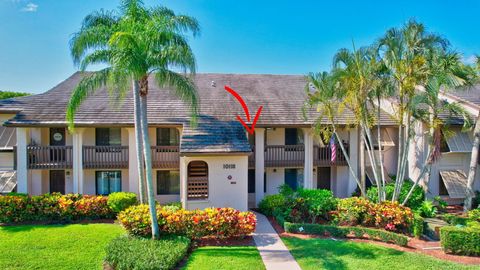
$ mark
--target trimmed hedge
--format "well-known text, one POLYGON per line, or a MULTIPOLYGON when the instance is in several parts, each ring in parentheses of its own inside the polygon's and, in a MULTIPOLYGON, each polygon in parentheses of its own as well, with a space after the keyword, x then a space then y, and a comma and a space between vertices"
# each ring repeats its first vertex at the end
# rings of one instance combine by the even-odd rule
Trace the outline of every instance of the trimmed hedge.
MULTIPOLYGON (((256 225, 256 216, 251 212, 243 212, 230 208, 207 208, 203 210, 177 210, 170 207, 165 207, 157 206, 157 214, 159 227, 161 232, 167 234, 183 235, 192 238, 199 238, 209 236, 220 238, 235 237, 241 237, 246 236, 254 232, 256 225)), ((151 233, 151 223, 148 205, 137 205, 129 208, 119 214, 117 218, 130 235, 139 236, 149 236, 151 233)))
POLYGON ((135 193, 129 192, 113 192, 115 193, 111 193, 108 197, 108 206, 116 213, 118 213, 126 209, 131 206, 137 204, 137 196, 135 193))
POLYGON ((480 228, 472 227, 448 226, 444 227, 440 228, 440 238, 442 247, 446 253, 449 253, 461 255, 469 255, 480 256, 480 228))
POLYGON ((425 225, 424 222, 424 218, 417 214, 415 214, 414 217, 411 228, 412 229, 412 233, 415 238, 420 238, 423 234, 425 225))
POLYGON ((106 248, 106 255, 105 262, 113 268, 117 270, 125 270, 136 269, 149 270, 166 269, 164 270, 172 269, 186 256, 190 243, 190 239, 180 236, 170 236, 157 240, 124 236, 120 236, 112 241, 106 248))
POLYGON ((320 235, 324 236, 326 235, 341 238, 346 238, 349 234, 353 234, 357 238, 361 238, 368 234, 369 239, 373 239, 388 243, 389 242, 402 246, 406 246, 408 243, 408 238, 403 235, 387 231, 377 229, 361 227, 339 226, 330 225, 310 224, 302 224, 285 222, 284 226, 286 232, 295 233, 302 233, 320 235))
POLYGON ((46 222, 68 222, 76 220, 84 220, 107 219, 112 218, 116 215, 107 204, 108 197, 102 196, 94 196, 75 194, 62 195, 58 193, 51 193, 38 196, 14 195, 0 196, 0 223, 46 222))
POLYGON ((263 198, 259 203, 258 208, 259 206, 259 212, 260 212, 267 216, 272 216, 275 210, 284 207, 286 203, 286 201, 285 197, 281 194, 277 194, 273 195, 268 195, 263 198))

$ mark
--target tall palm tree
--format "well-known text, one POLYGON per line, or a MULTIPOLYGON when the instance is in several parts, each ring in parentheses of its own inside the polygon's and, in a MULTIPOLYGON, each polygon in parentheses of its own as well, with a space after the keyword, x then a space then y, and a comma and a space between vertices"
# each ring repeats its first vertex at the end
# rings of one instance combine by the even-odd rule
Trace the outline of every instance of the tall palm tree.
MULTIPOLYGON (((477 169, 479 157, 480 147, 480 110, 479 110, 475 125, 474 132, 474 138, 468 175, 467 180, 467 184, 466 197, 464 203, 464 210, 467 211, 472 208, 472 201, 475 195, 474 190, 474 185, 477 169)), ((477 73, 480 69, 480 57, 477 56, 476 63, 477 73)))
POLYGON ((448 45, 448 41, 441 37, 425 30, 424 25, 412 20, 405 24, 402 28, 391 28, 378 42, 378 46, 379 54, 386 67, 390 70, 395 89, 398 96, 398 101, 397 120, 399 127, 399 142, 398 161, 396 183, 392 198, 392 202, 398 200, 406 173, 407 162, 410 143, 413 133, 412 127, 414 119, 414 112, 416 108, 414 102, 414 97, 416 94, 416 87, 420 85, 425 85, 428 75, 428 67, 426 59, 429 52, 436 49, 445 49, 448 45))
POLYGON ((320 73, 311 73, 306 76, 307 84, 305 88, 307 95, 307 99, 304 108, 304 116, 306 119, 306 110, 310 108, 315 108, 318 113, 319 111, 319 117, 315 119, 314 130, 317 135, 324 138, 329 138, 334 135, 344 156, 351 174, 354 178, 363 197, 365 194, 365 189, 357 175, 353 169, 353 165, 344 144, 337 131, 337 116, 340 115, 345 107, 342 101, 344 92, 338 86, 338 79, 335 73, 322 72, 320 73), (328 124, 325 126, 324 122, 325 117, 328 124))
POLYGON ((184 34, 191 33, 195 36, 199 33, 199 24, 193 17, 177 15, 170 9, 163 7, 145 8, 141 0, 122 0, 120 8, 115 12, 96 11, 86 17, 79 32, 74 35, 71 41, 71 52, 75 63, 79 64, 80 70, 84 71, 88 66, 101 64, 107 66, 101 70, 87 74, 81 81, 74 90, 67 108, 67 119, 72 127, 75 113, 83 101, 95 91, 104 86, 112 93, 123 97, 131 82, 134 99, 135 112, 136 146, 139 163, 139 172, 143 171, 141 161, 144 160, 147 192, 152 225, 152 238, 159 238, 159 232, 154 195, 150 146, 148 131, 147 106, 147 97, 149 89, 149 76, 152 75, 160 88, 169 87, 184 101, 189 104, 192 110, 192 117, 194 121, 198 107, 198 99, 196 89, 192 80, 186 73, 194 74, 196 66, 195 58, 184 34))
POLYGON ((440 158, 441 136, 448 133, 448 125, 449 119, 441 119, 440 114, 446 114, 452 116, 464 118, 465 127, 470 126, 470 121, 468 113, 462 107, 456 103, 449 103, 439 98, 440 92, 455 88, 472 84, 475 77, 475 72, 471 67, 464 64, 461 60, 461 55, 455 52, 440 50, 432 50, 427 57, 427 62, 429 73, 425 87, 414 99, 418 101, 417 103, 425 108, 421 117, 428 126, 427 141, 428 148, 426 161, 425 159, 420 175, 414 180, 414 184, 405 198, 403 204, 407 202, 420 180, 425 178, 424 187, 425 192, 430 193, 428 189, 432 165, 440 158))
MULTIPOLYGON (((383 201, 385 197, 384 194, 385 177, 381 168, 382 164, 381 155, 377 157, 373 147, 373 136, 371 130, 376 121, 379 128, 381 124, 379 119, 375 119, 378 115, 379 111, 377 109, 377 114, 371 110, 375 107, 372 98, 380 94, 381 88, 384 84, 380 74, 380 64, 377 60, 376 51, 371 47, 366 47, 356 50, 340 49, 333 59, 335 72, 338 73, 339 81, 339 85, 345 94, 343 98, 344 104, 355 114, 355 122, 360 128, 361 146, 360 150, 362 155, 366 152, 372 168, 374 179, 369 179, 375 182, 378 188, 378 197, 379 201, 383 201)), ((360 160, 362 183, 364 186, 365 170, 365 160, 360 160)), ((377 141, 380 142, 380 137, 377 141)))

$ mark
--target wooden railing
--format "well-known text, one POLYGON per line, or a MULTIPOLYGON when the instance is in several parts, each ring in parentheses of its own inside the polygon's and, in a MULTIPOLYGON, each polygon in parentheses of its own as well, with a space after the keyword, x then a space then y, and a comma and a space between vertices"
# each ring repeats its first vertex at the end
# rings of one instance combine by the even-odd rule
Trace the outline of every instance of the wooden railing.
POLYGON ((72 168, 72 160, 73 146, 27 146, 27 163, 29 169, 65 169, 72 168))
MULTIPOLYGON (((265 167, 303 167, 305 158, 304 145, 265 145, 265 167)), ((331 151, 330 146, 322 147, 318 146, 314 146, 313 157, 314 166, 327 166, 338 165, 342 166, 347 164, 344 156, 339 146, 337 145, 336 153, 337 155, 335 162, 331 162, 331 151)), ((248 157, 249 168, 255 168, 255 146, 252 146, 252 154, 248 157)), ((348 144, 345 144, 345 147, 348 153, 348 144)))
POLYGON ((304 165, 304 160, 305 156, 304 151, 305 148, 304 145, 266 145, 265 148, 265 167, 300 167, 304 165))
POLYGON ((152 163, 152 167, 158 169, 179 169, 179 158, 180 160, 179 151, 179 146, 151 146, 152 163))
MULTIPOLYGON (((345 157, 343 154, 339 145, 337 145, 336 148, 336 157, 335 161, 332 161, 332 151, 330 146, 322 147, 318 146, 314 146, 314 159, 313 157, 314 166, 327 166, 338 165, 342 166, 347 164, 346 161, 345 157)), ((344 144, 346 150, 349 151, 349 148, 347 144, 344 144)))
POLYGON ((128 146, 83 146, 83 167, 86 169, 117 169, 128 168, 129 158, 129 151, 128 146))

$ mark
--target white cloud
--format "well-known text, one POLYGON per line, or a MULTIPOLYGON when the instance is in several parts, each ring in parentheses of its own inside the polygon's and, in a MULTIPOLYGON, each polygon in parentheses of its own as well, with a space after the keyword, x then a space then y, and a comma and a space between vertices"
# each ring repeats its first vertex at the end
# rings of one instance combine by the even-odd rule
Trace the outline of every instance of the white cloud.
POLYGON ((33 3, 28 3, 26 6, 21 9, 21 11, 26 12, 36 12, 38 8, 38 5, 33 3))
POLYGON ((476 57, 475 55, 471 55, 467 57, 465 57, 461 60, 466 64, 475 64, 476 62, 476 57))

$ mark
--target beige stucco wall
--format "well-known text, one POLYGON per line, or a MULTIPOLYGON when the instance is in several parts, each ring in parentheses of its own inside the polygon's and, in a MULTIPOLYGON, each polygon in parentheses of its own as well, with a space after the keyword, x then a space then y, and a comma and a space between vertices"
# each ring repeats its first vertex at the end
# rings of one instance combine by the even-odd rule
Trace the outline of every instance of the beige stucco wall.
POLYGON ((0 170, 13 170, 14 163, 13 160, 14 157, 13 152, 0 152, 0 170))
POLYGON ((182 183, 187 183, 186 174, 188 162, 198 160, 205 161, 208 165, 209 191, 209 195, 207 200, 197 201, 192 200, 187 201, 185 207, 188 209, 202 209, 208 207, 231 207, 245 212, 248 208, 248 158, 246 155, 238 156, 197 156, 181 157, 181 177, 182 183), (224 169, 223 164, 235 164, 235 169, 224 169), (231 180, 227 179, 229 175, 233 176, 231 180))

